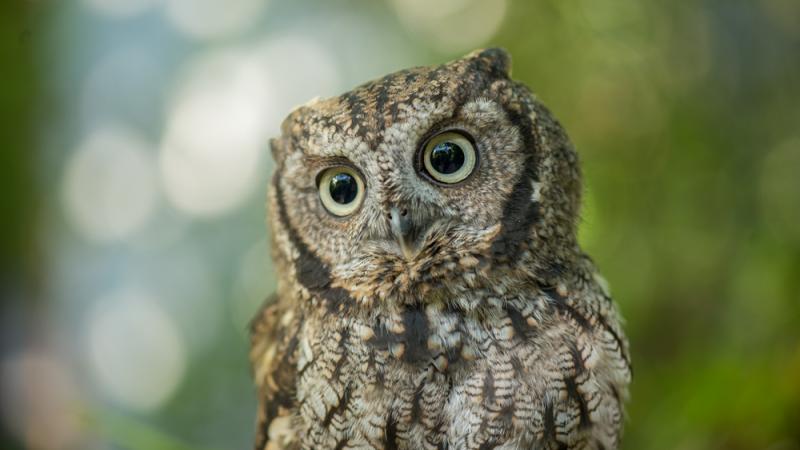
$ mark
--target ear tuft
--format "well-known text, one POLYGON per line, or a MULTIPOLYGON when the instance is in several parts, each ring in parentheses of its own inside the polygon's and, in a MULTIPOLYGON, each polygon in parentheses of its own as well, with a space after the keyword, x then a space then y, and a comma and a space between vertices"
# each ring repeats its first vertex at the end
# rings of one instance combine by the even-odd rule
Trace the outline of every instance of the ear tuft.
POLYGON ((480 60, 484 69, 495 77, 509 78, 511 71, 511 56, 504 48, 489 48, 474 51, 467 55, 464 59, 473 60, 480 60))

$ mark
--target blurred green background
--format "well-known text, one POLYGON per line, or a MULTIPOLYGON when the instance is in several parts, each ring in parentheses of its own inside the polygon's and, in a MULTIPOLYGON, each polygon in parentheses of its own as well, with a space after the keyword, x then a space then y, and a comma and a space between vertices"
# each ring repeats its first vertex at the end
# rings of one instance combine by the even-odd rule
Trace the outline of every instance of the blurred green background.
POLYGON ((0 136, 2 144, 2 298, 2 431, 0 449, 225 449, 251 447, 255 402, 247 360, 246 321, 275 284, 266 243, 264 195, 272 165, 265 144, 289 108, 314 96, 332 96, 359 83, 403 67, 443 62, 481 46, 500 45, 512 52, 514 77, 527 83, 564 123, 583 159, 587 190, 580 238, 609 281, 627 322, 635 369, 624 444, 625 449, 800 449, 800 32, 800 3, 796 0, 541 0, 346 1, 270 0, 13 0, 0 3, 0 136))

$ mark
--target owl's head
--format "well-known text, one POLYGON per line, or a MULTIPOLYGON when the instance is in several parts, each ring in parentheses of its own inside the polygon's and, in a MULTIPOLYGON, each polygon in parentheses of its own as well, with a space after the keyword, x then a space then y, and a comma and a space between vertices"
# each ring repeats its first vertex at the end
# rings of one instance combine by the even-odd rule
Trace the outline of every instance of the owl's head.
POLYGON ((444 65, 404 70, 365 84, 338 97, 313 101, 294 110, 282 124, 282 136, 271 142, 276 168, 269 199, 275 258, 286 274, 283 287, 294 286, 310 298, 338 307, 382 301, 416 301, 443 289, 456 293, 489 286, 501 290, 508 281, 544 278, 565 270, 578 253, 575 232, 581 187, 577 156, 559 124, 523 85, 509 79, 510 57, 503 49, 477 51, 444 65))

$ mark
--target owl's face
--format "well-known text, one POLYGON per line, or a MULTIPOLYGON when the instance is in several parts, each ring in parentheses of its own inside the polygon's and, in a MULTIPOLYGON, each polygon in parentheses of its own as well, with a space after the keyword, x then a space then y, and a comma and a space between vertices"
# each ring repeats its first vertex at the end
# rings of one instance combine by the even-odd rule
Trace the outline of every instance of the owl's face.
MULTIPOLYGON (((392 74, 334 98, 312 102, 295 110, 283 123, 283 135, 272 143, 277 166, 270 199, 277 257, 293 265, 297 280, 311 289, 344 289, 353 301, 424 292, 432 286, 466 286, 482 277, 489 277, 495 268, 513 263, 526 254, 532 257, 530 242, 544 216, 553 217, 552 227, 563 225, 566 236, 572 235, 578 188, 571 181, 548 190, 551 177, 541 175, 560 169, 544 167, 551 152, 543 140, 550 131, 537 126, 537 115, 547 115, 543 124, 557 127, 544 109, 539 109, 527 90, 508 78, 509 57, 502 50, 486 50, 438 67, 412 69, 392 74), (560 196, 562 204, 543 212, 543 194, 551 191, 560 196)), ((577 178, 574 160, 566 168, 577 178)))

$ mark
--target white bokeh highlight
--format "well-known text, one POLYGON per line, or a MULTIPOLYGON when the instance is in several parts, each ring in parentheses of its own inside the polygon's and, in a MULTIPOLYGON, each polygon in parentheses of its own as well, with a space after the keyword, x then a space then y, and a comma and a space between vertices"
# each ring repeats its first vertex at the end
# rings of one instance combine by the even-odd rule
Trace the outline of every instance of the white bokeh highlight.
POLYGON ((107 241, 127 238, 146 224, 153 214, 158 200, 157 177, 151 146, 140 133, 121 125, 108 125, 99 128, 87 136, 68 160, 62 183, 62 202, 66 216, 77 231, 89 240, 98 241, 107 241))
POLYGON ((467 52, 485 44, 499 29, 504 19, 507 8, 507 0, 445 0, 432 2, 427 0, 392 0, 391 4, 402 24, 411 32, 422 37, 427 45, 443 53, 452 53, 467 52))
POLYGON ((243 31, 253 26, 263 15, 264 10, 269 2, 265 0, 166 0, 165 13, 170 23, 179 31, 189 37, 199 39, 209 39, 218 38, 243 31))
POLYGON ((170 398, 183 379, 187 364, 187 352, 178 328, 171 318, 148 293, 134 288, 127 288, 112 293, 98 300, 87 317, 87 352, 92 372, 102 391, 109 398, 123 407, 134 411, 145 412, 156 410, 170 398))
POLYGON ((270 111, 273 96, 271 83, 266 72, 251 55, 241 51, 210 54, 191 64, 168 113, 166 132, 161 147, 160 168, 167 197, 177 209, 194 216, 211 217, 227 213, 241 204, 252 191, 258 178, 257 171, 262 153, 266 152, 266 123, 275 120, 270 111))
POLYGON ((289 36, 282 37, 246 47, 212 52, 188 64, 174 98, 168 108, 166 130, 162 141, 159 165, 166 197, 176 209, 195 217, 213 218, 233 211, 247 199, 265 178, 263 161, 268 161, 268 140, 279 133, 280 122, 292 108, 317 95, 332 95, 339 86, 338 70, 323 48, 313 40, 289 36))

